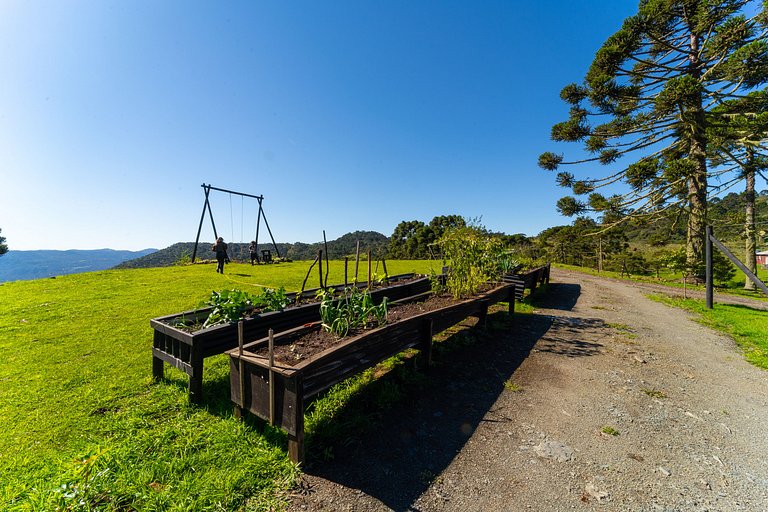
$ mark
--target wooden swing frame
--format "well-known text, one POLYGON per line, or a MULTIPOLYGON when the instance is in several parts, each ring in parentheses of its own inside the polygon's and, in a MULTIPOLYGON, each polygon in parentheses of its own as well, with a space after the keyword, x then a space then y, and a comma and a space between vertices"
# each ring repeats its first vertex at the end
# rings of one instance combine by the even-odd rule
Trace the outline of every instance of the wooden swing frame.
POLYGON ((258 201, 259 209, 257 219, 255 242, 258 248, 258 244, 261 219, 263 219, 278 258, 280 257, 280 253, 269 226, 262 204, 264 197, 263 195, 254 195, 215 187, 209 184, 203 184, 200 186, 204 189, 205 199, 204 204, 197 232, 193 253, 191 259, 191 263, 195 262, 202 228, 207 209, 209 215, 214 234, 214 238, 218 240, 218 235, 209 199, 210 192, 213 190, 245 197, 253 198, 258 201))

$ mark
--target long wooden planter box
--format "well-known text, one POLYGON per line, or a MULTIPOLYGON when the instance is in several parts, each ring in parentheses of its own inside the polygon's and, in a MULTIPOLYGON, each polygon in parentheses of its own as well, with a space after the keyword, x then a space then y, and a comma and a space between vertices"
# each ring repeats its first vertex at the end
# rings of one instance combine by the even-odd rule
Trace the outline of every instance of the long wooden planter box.
MULTIPOLYGON (((335 384, 376 364, 406 349, 414 347, 421 349, 424 360, 429 364, 433 334, 439 333, 472 315, 484 320, 490 305, 503 301, 510 301, 510 314, 514 306, 514 284, 503 284, 473 299, 464 300, 452 305, 405 319, 341 340, 339 344, 292 366, 270 366, 268 358, 253 353, 268 343, 267 338, 245 345, 241 354, 239 348, 226 352, 230 357, 231 396, 238 414, 249 411, 288 432, 290 458, 297 462, 303 461, 303 414, 305 402, 335 384)), ((273 337, 275 345, 289 344, 318 325, 300 327, 273 337)))
MULTIPOLYGON (((156 318, 149 321, 154 331, 152 352, 153 362, 152 366, 154 379, 163 379, 165 362, 189 374, 189 400, 193 403, 200 403, 202 398, 203 362, 205 358, 222 353, 238 345, 237 323, 222 324, 191 332, 174 327, 174 323, 182 321, 203 323, 211 309, 207 308, 156 318)), ((277 333, 320 320, 319 303, 315 302, 286 308, 282 311, 261 313, 244 319, 244 340, 250 341, 265 337, 270 329, 277 333)), ((385 296, 392 301, 426 292, 431 289, 428 276, 407 282, 402 282, 417 276, 413 274, 405 274, 390 278, 391 285, 374 289, 371 294, 375 302, 379 303, 385 296)), ((303 296, 313 296, 313 290, 307 290, 303 296)), ((345 285, 334 285, 335 289, 343 289, 345 285)), ((365 283, 357 286, 364 287, 365 283)))
POLYGON ((551 264, 547 264, 524 272, 514 272, 506 275, 502 278, 503 282, 516 284, 516 297, 518 300, 522 299, 525 289, 529 289, 532 294, 539 285, 549 282, 551 264))

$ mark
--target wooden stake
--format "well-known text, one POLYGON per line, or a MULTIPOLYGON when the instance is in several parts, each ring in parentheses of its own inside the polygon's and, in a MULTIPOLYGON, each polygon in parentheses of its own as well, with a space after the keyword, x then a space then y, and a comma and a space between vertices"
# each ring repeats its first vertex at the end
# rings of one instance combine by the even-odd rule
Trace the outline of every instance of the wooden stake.
POLYGON ((372 271, 372 261, 371 263, 372 252, 373 251, 369 250, 367 255, 368 261, 368 289, 372 288, 371 287, 372 271))
POLYGON ((344 265, 344 284, 345 288, 347 287, 348 283, 348 262, 349 258, 345 256, 344 265))
POLYGON ((329 271, 329 256, 328 247, 327 243, 325 230, 323 230, 323 236, 325 252, 326 268, 325 282, 320 286, 324 288, 327 287, 327 283, 329 271))
POLYGON ((317 257, 316 257, 309 269, 302 284, 301 291, 297 294, 296 298, 296 302, 298 302, 305 289, 306 283, 310 275, 311 271, 314 266, 318 261, 317 257))
POLYGON ((356 244, 356 252, 355 265, 355 269, 354 284, 357 284, 358 272, 359 263, 360 255, 360 241, 358 240, 356 244))
POLYGON ((238 354, 240 381, 240 408, 242 413, 246 408, 245 389, 246 391, 245 376, 243 355, 244 335, 243 322, 242 320, 238 322, 238 354))
POLYGON ((323 271, 322 267, 323 255, 322 257, 323 252, 321 248, 319 251, 318 249, 318 259, 319 263, 318 267, 319 271, 319 284, 321 289, 325 288, 324 287, 323 278, 323 271))
POLYGON ((275 374, 273 369, 274 363, 274 336, 273 329, 269 329, 268 334, 269 365, 269 412, 270 424, 274 426, 275 404, 274 396, 275 390, 274 382, 275 374))
POLYGON ((384 273, 387 278, 388 278, 388 273, 385 260, 383 257, 381 261, 382 262, 384 273))

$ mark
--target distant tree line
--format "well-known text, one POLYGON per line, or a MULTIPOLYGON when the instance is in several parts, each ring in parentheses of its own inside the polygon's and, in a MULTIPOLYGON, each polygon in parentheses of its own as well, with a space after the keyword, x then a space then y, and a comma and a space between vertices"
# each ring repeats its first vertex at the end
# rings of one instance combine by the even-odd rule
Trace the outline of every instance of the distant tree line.
MULTIPOLYGON (((6 243, 5 244, 6 238, 2 236, 0 236, 0 255, 2 255, 8 252, 8 247, 6 243)), ((2 231, 2 229, 0 229, 0 234, 2 231)))

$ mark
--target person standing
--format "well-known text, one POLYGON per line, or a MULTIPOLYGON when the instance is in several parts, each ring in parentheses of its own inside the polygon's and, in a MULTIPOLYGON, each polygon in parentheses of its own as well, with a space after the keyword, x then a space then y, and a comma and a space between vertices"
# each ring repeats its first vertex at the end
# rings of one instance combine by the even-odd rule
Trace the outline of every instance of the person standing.
POLYGON ((249 246, 249 249, 251 265, 254 265, 254 262, 258 262, 258 254, 257 245, 255 241, 252 241, 249 246))
POLYGON ((213 245, 212 250, 216 252, 217 266, 216 272, 224 274, 224 268, 225 262, 228 262, 229 260, 227 253, 227 244, 224 242, 223 237, 218 237, 217 242, 213 245))

